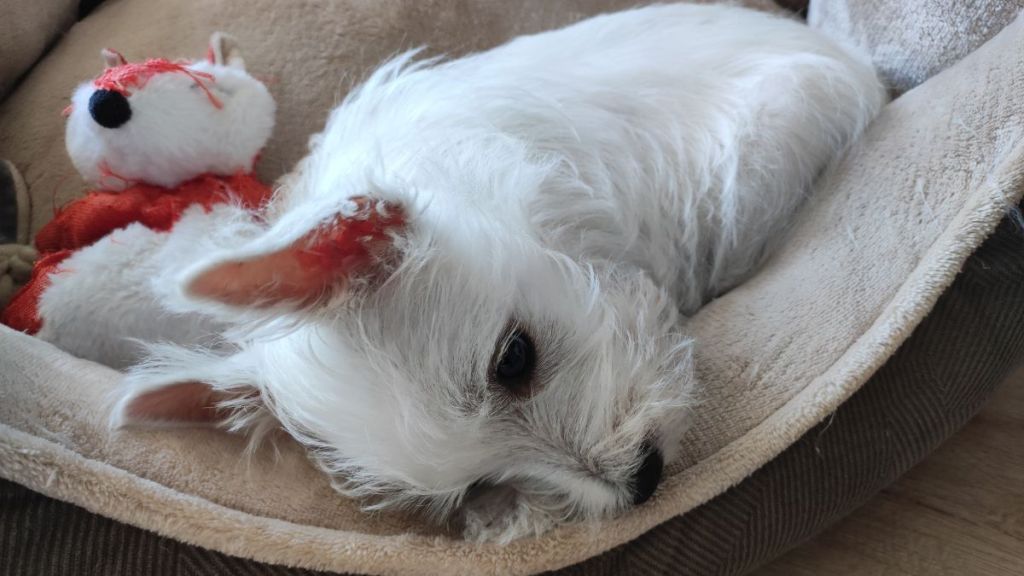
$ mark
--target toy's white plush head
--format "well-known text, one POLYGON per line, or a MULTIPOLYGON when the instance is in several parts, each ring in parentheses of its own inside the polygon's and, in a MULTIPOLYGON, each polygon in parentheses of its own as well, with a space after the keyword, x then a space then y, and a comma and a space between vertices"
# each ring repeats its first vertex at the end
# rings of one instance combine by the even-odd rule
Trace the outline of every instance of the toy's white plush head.
POLYGON ((170 188, 203 174, 229 175, 252 170, 256 157, 269 138, 274 124, 275 103, 265 86, 246 72, 243 61, 230 37, 216 32, 211 39, 207 59, 190 62, 175 62, 163 59, 148 60, 143 63, 129 63, 118 53, 108 50, 102 52, 108 68, 100 76, 79 86, 73 94, 67 122, 66 141, 68 152, 76 168, 89 183, 110 190, 120 190, 136 183, 147 183, 170 188))

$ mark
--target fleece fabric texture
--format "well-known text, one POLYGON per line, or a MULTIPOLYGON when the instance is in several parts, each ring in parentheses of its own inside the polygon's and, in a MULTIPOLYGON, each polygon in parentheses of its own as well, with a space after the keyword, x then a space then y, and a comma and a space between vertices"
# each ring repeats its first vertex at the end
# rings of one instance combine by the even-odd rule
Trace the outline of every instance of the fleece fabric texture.
POLYGON ((893 94, 901 94, 958 61, 997 33, 1024 8, 1024 0, 816 0, 809 5, 808 23, 836 38, 845 38, 871 53, 876 67, 893 94))
MULTIPOLYGON (((540 538, 501 546, 469 544, 412 516, 361 513, 356 503, 338 497, 295 445, 283 439, 246 461, 239 457, 245 441, 212 430, 109 431, 105 423, 117 372, 71 357, 26 335, 0 330, 0 476, 95 512, 187 543, 265 562, 354 573, 531 573, 568 566, 620 546, 738 484, 831 414, 878 370, 924 318, 967 260, 1024 190, 1024 22, 1018 21, 959 63, 891 103, 842 161, 819 181, 813 200, 802 210, 785 245, 750 282, 706 306, 691 322, 704 398, 695 425, 684 441, 684 459, 672 467, 653 501, 606 523, 563 527, 540 538)), ((106 3, 70 33, 0 108, 0 133, 19 136, 0 140, 0 152, 21 166, 33 195, 66 200, 79 191, 61 146, 59 113, 74 83, 96 72, 94 56, 104 44, 120 48, 131 58, 196 54, 212 30, 222 29, 240 36, 251 69, 271 80, 280 107, 279 129, 262 162, 263 178, 270 182, 302 154, 302 142, 318 127, 331 104, 376 61, 404 47, 426 43, 440 51, 456 53, 491 45, 511 35, 558 25, 594 12, 625 6, 632 2, 445 1, 201 3, 197 0, 175 4, 137 0, 106 3)), ((48 218, 35 214, 37 228, 48 218)))

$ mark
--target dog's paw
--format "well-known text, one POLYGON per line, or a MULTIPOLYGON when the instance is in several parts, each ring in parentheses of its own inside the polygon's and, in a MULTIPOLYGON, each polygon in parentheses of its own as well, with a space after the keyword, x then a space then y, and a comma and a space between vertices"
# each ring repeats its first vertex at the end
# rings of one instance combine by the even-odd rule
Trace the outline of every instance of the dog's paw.
POLYGON ((4 308, 17 290, 28 281, 31 275, 34 263, 38 255, 35 249, 31 245, 15 244, 0 244, 0 309, 4 308))
POLYGON ((555 524, 548 511, 532 506, 528 498, 513 488, 496 486, 488 486, 479 489, 476 493, 469 496, 462 509, 463 535, 466 540, 478 542, 494 542, 505 544, 517 539, 543 534, 555 524))

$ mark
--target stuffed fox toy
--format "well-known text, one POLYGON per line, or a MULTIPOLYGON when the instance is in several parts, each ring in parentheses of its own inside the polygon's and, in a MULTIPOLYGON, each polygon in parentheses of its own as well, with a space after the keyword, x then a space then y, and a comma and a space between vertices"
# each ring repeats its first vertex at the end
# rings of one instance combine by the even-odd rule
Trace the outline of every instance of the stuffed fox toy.
MULTIPOLYGON (((61 209, 52 221, 40 230, 34 243, 40 254, 29 281, 12 299, 0 318, 5 325, 34 335, 47 325, 48 307, 57 307, 65 315, 68 302, 55 302, 48 306, 50 288, 63 275, 104 274, 101 270, 90 270, 90 263, 103 260, 103 253, 76 259, 74 255, 87 248, 96 253, 108 248, 97 243, 108 236, 112 247, 119 243, 112 233, 142 226, 150 239, 173 228, 186 210, 197 206, 206 211, 225 203, 256 210, 270 199, 270 189, 253 176, 254 165, 274 126, 275 103, 264 85, 245 71, 244 63, 230 37, 215 32, 205 59, 190 62, 154 59, 132 64, 115 51, 103 50, 106 68, 100 76, 78 87, 67 110, 66 146, 75 167, 95 189, 61 209)), ((115 283, 109 296, 114 307, 121 296, 115 283)), ((122 242, 133 242, 130 229, 122 242)))

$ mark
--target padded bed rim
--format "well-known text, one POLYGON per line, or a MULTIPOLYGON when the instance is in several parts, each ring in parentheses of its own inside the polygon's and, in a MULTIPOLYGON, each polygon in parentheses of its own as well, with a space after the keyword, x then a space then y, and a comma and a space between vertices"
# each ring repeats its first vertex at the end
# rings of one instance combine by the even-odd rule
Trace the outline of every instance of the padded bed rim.
MULTIPOLYGON (((735 487, 685 515, 671 519, 632 542, 556 573, 560 576, 632 574, 650 576, 679 573, 681 566, 692 576, 743 574, 814 534, 862 504, 869 496, 888 485, 969 420, 1016 365, 1024 363, 1024 227, 1006 218, 997 231, 970 257, 963 271, 918 328, 890 360, 830 418, 805 434, 799 441, 735 487), (966 340, 949 337, 966 331, 985 337, 966 340), (956 354, 950 355, 950 344, 956 344, 956 354)), ((176 574, 181 561, 204 573, 225 573, 310 575, 305 571, 276 568, 180 543, 31 492, 15 484, 0 481, 0 500, 5 504, 0 520, 0 554, 17 573, 51 574, 73 565, 81 576, 128 576, 144 571, 155 576, 176 574)))
MULTIPOLYGON (((0 476, 91 511, 189 543, 256 560, 307 568, 372 573, 409 573, 410 564, 425 572, 451 571, 474 572, 490 564, 495 572, 525 574, 573 565, 636 538, 652 528, 711 499, 768 462, 833 411, 871 377, 922 320, 974 250, 985 239, 1024 191, 1024 145, 1017 145, 983 189, 976 191, 907 279, 885 311, 845 354, 818 378, 827 381, 825 389, 810 385, 789 401, 803 404, 802 418, 791 420, 782 433, 768 436, 763 431, 774 424, 770 418, 711 457, 673 477, 666 487, 668 505, 639 510, 614 521, 618 526, 613 539, 583 527, 574 527, 569 546, 560 546, 558 550, 544 549, 545 540, 517 542, 507 547, 518 551, 503 557, 496 548, 415 535, 377 536, 348 532, 340 540, 338 531, 299 525, 240 512, 165 487, 103 463, 84 458, 52 442, 3 426, 0 430, 0 476), (714 484, 694 485, 686 482, 710 465, 716 468, 716 477, 728 479, 714 484), (62 471, 60 481, 46 482, 56 468, 62 471), (112 480, 131 478, 121 489, 102 489, 120 485, 112 480), (159 510, 141 508, 159 503, 159 510), (771 457, 756 460, 750 453, 771 457), (770 442, 771 452, 765 452, 764 442, 770 442)), ((9 333, 4 338, 29 338, 9 333)))

